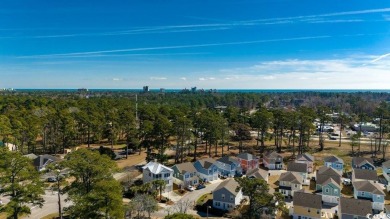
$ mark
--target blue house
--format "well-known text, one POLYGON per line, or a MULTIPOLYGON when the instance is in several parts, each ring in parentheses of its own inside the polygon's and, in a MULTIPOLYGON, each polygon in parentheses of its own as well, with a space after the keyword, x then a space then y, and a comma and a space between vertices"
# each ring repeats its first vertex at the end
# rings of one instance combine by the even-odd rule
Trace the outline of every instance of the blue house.
POLYGON ((218 168, 214 159, 210 158, 206 158, 204 159, 198 160, 193 164, 195 168, 197 171, 198 177, 202 180, 207 182, 215 180, 219 179, 218 178, 218 168))
POLYGON ((373 160, 371 158, 355 157, 353 157, 352 162, 352 168, 357 169, 363 169, 374 170, 376 169, 373 160))
POLYGON ((334 179, 330 178, 329 179, 322 183, 322 189, 321 193, 322 197, 322 201, 326 203, 334 204, 338 204, 340 200, 341 192, 341 188, 340 183, 336 182, 334 179))
POLYGON ((242 175, 242 170, 241 165, 238 159, 232 157, 226 156, 221 158, 216 161, 216 164, 218 168, 219 174, 223 176, 233 177, 238 175, 242 175))
POLYGON ((372 204, 372 208, 374 212, 379 212, 384 210, 384 200, 385 194, 379 184, 370 182, 371 181, 356 181, 358 182, 353 182, 354 192, 354 197, 355 199, 359 199, 370 200, 372 204))
POLYGON ((336 156, 333 155, 325 158, 324 159, 324 164, 326 167, 330 167, 342 173, 343 171, 344 165, 344 161, 340 158, 336 156))

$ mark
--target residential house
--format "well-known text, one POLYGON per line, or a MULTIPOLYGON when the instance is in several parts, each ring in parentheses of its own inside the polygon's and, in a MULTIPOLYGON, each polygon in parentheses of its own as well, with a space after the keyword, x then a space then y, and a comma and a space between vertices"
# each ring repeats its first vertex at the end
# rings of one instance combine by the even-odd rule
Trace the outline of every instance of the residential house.
POLYGON ((340 203, 338 207, 338 218, 343 219, 366 219, 368 214, 372 214, 372 209, 371 202, 367 200, 349 198, 341 197, 340 199, 340 203))
POLYGON ((263 165, 270 170, 279 170, 283 169, 283 157, 279 154, 274 151, 270 152, 266 152, 268 153, 264 154, 263 161, 263 165))
POLYGON ((336 182, 334 179, 330 178, 329 178, 324 182, 323 182, 321 186, 322 190, 321 191, 322 201, 325 203, 334 204, 338 204, 340 200, 341 194, 341 187, 340 182, 336 182))
POLYGON ((193 164, 195 168, 197 171, 198 177, 202 180, 208 182, 219 179, 218 178, 218 174, 219 174, 217 165, 215 160, 211 158, 203 158, 205 159, 198 160, 193 164))
POLYGON ((247 172, 246 175, 249 178, 255 178, 262 179, 266 181, 268 184, 268 175, 269 177, 268 171, 264 170, 260 168, 257 168, 253 169, 247 172))
POLYGON ((382 162, 382 167, 383 173, 390 174, 390 160, 387 161, 383 163, 382 162))
POLYGON ((322 191, 322 187, 327 180, 331 178, 332 179, 338 184, 342 183, 341 182, 341 173, 337 171, 330 167, 323 166, 319 168, 316 173, 316 191, 322 191))
POLYGON ((279 178, 279 192, 285 196, 286 197, 290 196, 294 196, 294 192, 295 192, 302 189, 302 186, 304 181, 303 177, 299 173, 293 172, 285 172, 281 174, 279 178))
POLYGON ((326 167, 330 167, 342 173, 343 171, 344 165, 344 161, 340 158, 336 156, 332 155, 333 156, 325 157, 324 160, 324 164, 326 167))
POLYGON ((297 156, 295 160, 296 163, 306 163, 307 165, 307 172, 310 173, 314 172, 314 156, 311 155, 307 153, 303 153, 305 154, 301 154, 297 155, 297 156))
POLYGON ((33 160, 33 164, 38 171, 42 171, 46 169, 46 166, 52 163, 60 161, 60 159, 56 157, 51 155, 46 154, 44 155, 40 155, 33 160))
POLYGON ((229 179, 224 181, 214 189, 213 194, 213 207, 219 209, 230 211, 240 204, 243 197, 242 190, 237 188, 239 188, 239 184, 233 179, 229 179))
POLYGON ((298 191, 300 192, 296 192, 293 198, 293 202, 292 217, 294 219, 320 219, 325 218, 325 214, 322 210, 322 199, 320 195, 310 193, 306 193, 302 191, 298 191))
POLYGON ((287 165, 287 171, 294 172, 298 173, 298 174, 302 175, 302 176, 304 180, 303 184, 305 185, 309 185, 310 181, 309 179, 308 181, 307 164, 308 163, 299 163, 291 161, 287 165))
POLYGON ((191 162, 187 162, 185 163, 177 164, 172 167, 172 168, 174 172, 173 176, 175 179, 174 178, 175 183, 183 187, 185 187, 189 185, 194 186, 192 185, 197 185, 199 182, 199 178, 197 172, 197 171, 191 162))
POLYGON ((354 183, 353 181, 354 193, 354 197, 355 199, 359 199, 370 200, 372 204, 372 208, 374 212, 379 212, 384 210, 384 200, 385 194, 383 190, 379 184, 368 181, 355 181, 354 183))
POLYGON ((258 157, 255 156, 249 153, 241 153, 237 155, 237 158, 241 164, 241 167, 244 172, 246 172, 253 169, 257 168, 259 165, 259 161, 258 157))
POLYGON ((378 182, 378 178, 376 170, 358 169, 353 169, 352 172, 352 182, 361 181, 369 181, 374 183, 378 182))
POLYGON ((376 169, 374 164, 373 159, 369 158, 357 157, 353 157, 352 162, 352 168, 357 169, 363 169, 374 170, 376 169))
POLYGON ((216 164, 218 168, 219 174, 223 176, 233 177, 242 174, 242 169, 239 161, 235 158, 227 156, 224 156, 216 161, 216 164))
POLYGON ((143 169, 143 182, 145 183, 150 182, 156 180, 165 180, 166 184, 164 192, 169 192, 173 190, 173 173, 174 173, 173 169, 172 169, 161 164, 156 162, 149 162, 149 163, 145 165, 142 169, 143 169))

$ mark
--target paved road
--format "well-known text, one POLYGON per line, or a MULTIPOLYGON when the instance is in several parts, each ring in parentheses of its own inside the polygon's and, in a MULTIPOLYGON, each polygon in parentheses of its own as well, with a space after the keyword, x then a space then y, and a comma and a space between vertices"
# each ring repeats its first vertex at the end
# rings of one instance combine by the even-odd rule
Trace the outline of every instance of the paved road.
MULTIPOLYGON (((52 193, 51 191, 47 190, 43 196, 43 197, 45 201, 44 206, 41 208, 34 206, 32 207, 31 211, 31 215, 27 216, 29 217, 23 217, 26 218, 35 219, 39 219, 47 215, 58 212, 58 203, 57 194, 56 192, 52 193)), ((67 207, 72 203, 68 202, 63 201, 67 198, 67 194, 61 196, 61 199, 62 207, 67 207)))

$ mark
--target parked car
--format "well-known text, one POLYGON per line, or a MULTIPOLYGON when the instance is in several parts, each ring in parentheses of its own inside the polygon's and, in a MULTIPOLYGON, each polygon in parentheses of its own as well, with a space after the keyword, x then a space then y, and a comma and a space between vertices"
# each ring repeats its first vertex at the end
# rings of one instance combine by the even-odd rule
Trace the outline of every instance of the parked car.
POLYGON ((57 182, 57 179, 54 177, 50 177, 46 180, 49 182, 57 182))
POLYGON ((193 186, 189 185, 186 187, 186 190, 190 191, 194 191, 195 190, 193 186))
POLYGON ((200 184, 195 188, 198 190, 205 188, 206 186, 202 184, 200 184))
POLYGON ((351 185, 351 179, 343 179, 342 182, 344 185, 351 185))

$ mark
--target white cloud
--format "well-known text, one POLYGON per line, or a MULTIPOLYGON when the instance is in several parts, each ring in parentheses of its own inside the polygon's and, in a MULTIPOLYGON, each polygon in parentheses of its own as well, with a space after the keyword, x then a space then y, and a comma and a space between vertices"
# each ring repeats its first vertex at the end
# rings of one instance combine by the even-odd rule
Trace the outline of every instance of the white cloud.
POLYGON ((186 81, 188 79, 186 77, 182 77, 179 79, 186 81))
POLYGON ((167 78, 165 77, 150 77, 150 80, 167 80, 167 78))
POLYGON ((201 81, 205 81, 207 79, 203 77, 202 77, 198 79, 201 81))
POLYGON ((111 80, 116 81, 122 81, 124 79, 120 78, 114 78, 111 80))
POLYGON ((263 79, 266 80, 272 80, 276 79, 276 77, 271 75, 269 76, 264 76, 263 79))

